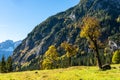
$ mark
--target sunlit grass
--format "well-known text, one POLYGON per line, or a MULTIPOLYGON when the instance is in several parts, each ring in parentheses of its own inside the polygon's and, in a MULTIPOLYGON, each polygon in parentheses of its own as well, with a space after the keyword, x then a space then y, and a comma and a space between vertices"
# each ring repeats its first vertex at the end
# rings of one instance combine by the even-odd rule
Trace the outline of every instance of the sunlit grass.
POLYGON ((120 64, 118 65, 113 65, 111 66, 116 68, 114 69, 109 70, 105 71, 102 71, 97 68, 99 67, 89 67, 81 66, 73 67, 62 69, 46 70, 40 70, 30 71, 18 72, 8 73, 0 74, 0 80, 120 80, 120 64))

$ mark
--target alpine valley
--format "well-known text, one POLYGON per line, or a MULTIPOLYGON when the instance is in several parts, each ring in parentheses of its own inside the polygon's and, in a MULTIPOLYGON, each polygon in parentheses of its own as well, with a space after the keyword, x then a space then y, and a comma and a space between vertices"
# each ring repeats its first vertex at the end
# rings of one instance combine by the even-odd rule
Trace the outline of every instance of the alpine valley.
POLYGON ((55 15, 51 16, 41 23, 34 28, 22 42, 14 51, 12 56, 13 58, 13 64, 15 68, 13 69, 17 69, 19 70, 23 68, 23 70, 36 69, 40 69, 40 62, 42 59, 43 54, 48 50, 49 46, 54 45, 56 45, 55 46, 60 54, 61 56, 63 51, 61 51, 59 47, 61 43, 65 41, 73 45, 77 45, 75 46, 79 47, 79 53, 88 53, 89 50, 87 40, 82 38, 80 38, 80 26, 78 26, 78 23, 82 25, 82 19, 86 16, 90 16, 95 17, 98 19, 99 19, 102 30, 102 34, 101 39, 103 43, 107 45, 107 41, 110 40, 114 41, 116 44, 120 45, 120 22, 119 24, 116 20, 120 15, 120 0, 80 0, 80 2, 75 6, 63 12, 61 12, 55 15))

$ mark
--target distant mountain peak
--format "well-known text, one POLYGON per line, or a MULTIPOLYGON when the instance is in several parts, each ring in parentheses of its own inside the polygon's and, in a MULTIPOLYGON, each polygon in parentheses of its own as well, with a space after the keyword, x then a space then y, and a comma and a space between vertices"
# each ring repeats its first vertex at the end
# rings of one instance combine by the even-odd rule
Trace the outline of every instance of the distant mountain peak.
POLYGON ((19 41, 14 42, 13 40, 7 40, 0 43, 0 60, 3 55, 7 58, 8 56, 12 55, 13 51, 21 42, 21 40, 19 41))

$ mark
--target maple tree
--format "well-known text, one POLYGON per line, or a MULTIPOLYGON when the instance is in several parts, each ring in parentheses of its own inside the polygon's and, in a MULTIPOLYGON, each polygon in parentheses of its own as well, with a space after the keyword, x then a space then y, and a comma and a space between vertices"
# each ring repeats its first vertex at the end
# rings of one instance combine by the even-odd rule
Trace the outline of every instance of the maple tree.
POLYGON ((62 47, 65 49, 67 57, 69 58, 69 66, 71 66, 71 57, 75 55, 77 55, 75 54, 79 51, 78 50, 77 46, 72 45, 66 42, 64 42, 61 44, 61 48, 62 47))
POLYGON ((83 26, 81 28, 80 37, 85 38, 89 41, 89 44, 90 48, 94 50, 96 54, 95 53, 96 56, 99 68, 102 69, 102 64, 100 59, 99 52, 98 47, 99 49, 98 45, 99 41, 99 38, 101 35, 100 23, 99 22, 96 18, 90 17, 85 17, 83 20, 83 26))

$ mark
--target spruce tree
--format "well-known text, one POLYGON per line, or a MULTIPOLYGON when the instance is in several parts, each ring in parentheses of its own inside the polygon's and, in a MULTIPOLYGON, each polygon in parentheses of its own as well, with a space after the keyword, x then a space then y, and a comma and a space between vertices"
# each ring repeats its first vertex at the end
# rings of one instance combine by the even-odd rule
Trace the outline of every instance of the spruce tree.
POLYGON ((12 67, 12 58, 13 57, 9 56, 6 62, 6 63, 7 72, 12 72, 13 68, 12 67))
POLYGON ((1 72, 1 60, 0 62, 0 74, 1 72))
POLYGON ((5 73, 6 71, 6 65, 5 58, 6 57, 2 56, 1 67, 1 71, 0 69, 1 73, 5 73))

